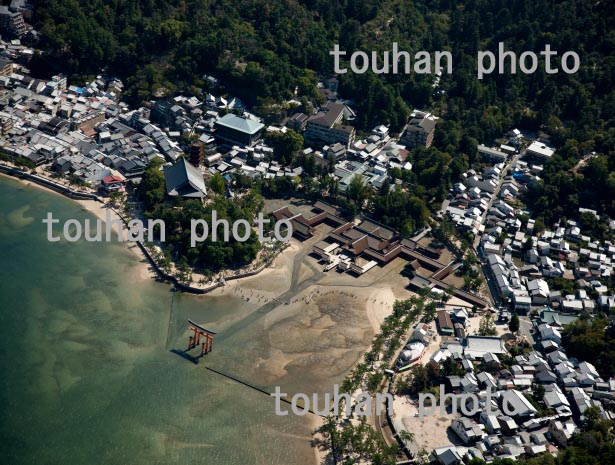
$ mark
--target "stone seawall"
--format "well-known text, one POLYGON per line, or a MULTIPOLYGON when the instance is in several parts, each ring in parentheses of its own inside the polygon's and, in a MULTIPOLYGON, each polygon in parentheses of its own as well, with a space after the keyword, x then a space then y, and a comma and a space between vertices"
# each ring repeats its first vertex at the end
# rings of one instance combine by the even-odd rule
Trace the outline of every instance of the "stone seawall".
MULTIPOLYGON (((178 280, 176 276, 167 273, 159 266, 146 247, 144 243, 137 241, 136 243, 143 254, 155 271, 159 279, 171 283, 177 288, 185 292, 196 294, 205 294, 225 285, 224 281, 228 281, 253 276, 259 273, 269 266, 275 258, 275 256, 269 259, 255 270, 227 277, 220 281, 206 288, 202 288, 191 286, 178 280)), ((102 198, 95 194, 77 191, 48 179, 22 170, 11 166, 0 164, 0 172, 9 176, 27 180, 52 190, 65 196, 72 199, 83 200, 93 200, 104 204, 102 198)), ((116 210, 112 209, 124 223, 126 226, 130 219, 126 217, 116 210)))

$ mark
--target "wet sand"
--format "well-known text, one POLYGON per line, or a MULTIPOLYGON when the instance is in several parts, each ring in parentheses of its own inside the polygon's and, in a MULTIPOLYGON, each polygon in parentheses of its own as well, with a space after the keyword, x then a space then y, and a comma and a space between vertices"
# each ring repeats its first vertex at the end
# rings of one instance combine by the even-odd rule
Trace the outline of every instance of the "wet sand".
MULTIPOLYGON (((357 277, 332 271, 323 274, 321 265, 315 258, 308 255, 311 245, 321 239, 321 233, 304 243, 292 239, 289 247, 276 257, 271 266, 255 276, 228 281, 227 285, 204 296, 185 296, 205 308, 220 309, 206 315, 193 306, 186 312, 180 307, 172 317, 169 329, 171 347, 187 340, 186 317, 220 330, 222 338, 207 360, 208 365, 220 368, 265 387, 281 386, 291 395, 296 392, 313 393, 332 392, 333 384, 339 383, 369 348, 373 337, 383 320, 391 311, 395 299, 408 297, 413 294, 405 289, 406 280, 398 274, 405 262, 396 260, 385 268, 376 267, 365 275, 357 277)), ((152 278, 152 272, 137 246, 127 242, 126 249, 136 257, 130 279, 143 280, 152 278)), ((76 201, 83 208, 102 220, 106 220, 107 208, 96 201, 76 201)), ((118 357, 125 351, 119 345, 112 350, 118 357)), ((313 417, 310 422, 314 430, 321 422, 313 417)), ((65 383, 70 384, 76 382, 67 375, 65 383)), ((43 187, 28 183, 32 186, 60 195, 43 187)), ((317 464, 322 459, 314 448, 317 464)), ((69 350, 78 351, 83 349, 73 345, 69 350)))
MULTIPOLYGON (((314 462, 314 450, 310 447, 311 421, 300 417, 276 417, 271 398, 205 370, 215 362, 222 366, 233 364, 236 354, 216 341, 214 353, 195 365, 172 353, 171 349, 185 350, 187 340, 184 336, 187 315, 200 322, 211 321, 222 328, 251 314, 259 307, 236 296, 198 296, 169 292, 170 287, 151 280, 134 283, 137 260, 120 244, 92 244, 84 241, 47 243, 41 219, 48 210, 61 219, 75 218, 81 221, 91 216, 71 202, 15 182, 1 180, 2 206, 0 213, 0 235, 7 250, 0 259, 4 287, 0 295, 3 317, 0 363, 5 388, 0 393, 0 403, 6 407, 0 428, 3 456, 14 465, 37 463, 89 464, 126 463, 137 465, 156 463, 202 464, 205 448, 208 462, 229 465, 246 463, 303 465, 314 462), (169 319, 176 323, 169 333, 169 319)), ((239 358, 255 361, 252 354, 240 351, 239 358)))

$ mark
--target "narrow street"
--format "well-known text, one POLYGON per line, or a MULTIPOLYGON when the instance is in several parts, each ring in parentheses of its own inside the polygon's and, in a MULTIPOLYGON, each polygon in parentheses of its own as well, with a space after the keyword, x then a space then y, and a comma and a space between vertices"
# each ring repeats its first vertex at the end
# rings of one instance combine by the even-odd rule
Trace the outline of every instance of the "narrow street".
MULTIPOLYGON (((497 307, 501 306, 502 304, 496 284, 493 280, 487 268, 487 264, 478 252, 478 247, 482 236, 479 233, 472 244, 481 265, 481 271, 490 293, 492 303, 497 307)), ((520 153, 515 155, 505 166, 499 178, 498 184, 494 193, 490 200, 489 200, 487 208, 480 218, 480 223, 484 224, 487 215, 493 204, 494 199, 498 198, 501 188, 510 168, 514 166, 525 153, 523 149, 520 153)), ((531 339, 531 334, 528 338, 531 339)))
POLYGON ((532 321, 526 316, 519 316, 520 326, 519 330, 519 334, 524 335, 532 346, 536 343, 531 333, 531 330, 533 326, 532 321))
MULTIPOLYGON (((480 218, 480 224, 484 224, 487 215, 493 204, 494 200, 498 198, 503 182, 504 182, 510 168, 516 164, 521 157, 525 154, 525 149, 518 154, 515 155, 505 166, 499 178, 497 187, 494 193, 488 203, 488 207, 487 208, 480 218)), ((480 242, 481 238, 479 234, 475 239, 473 244, 475 249, 477 248, 480 242)))

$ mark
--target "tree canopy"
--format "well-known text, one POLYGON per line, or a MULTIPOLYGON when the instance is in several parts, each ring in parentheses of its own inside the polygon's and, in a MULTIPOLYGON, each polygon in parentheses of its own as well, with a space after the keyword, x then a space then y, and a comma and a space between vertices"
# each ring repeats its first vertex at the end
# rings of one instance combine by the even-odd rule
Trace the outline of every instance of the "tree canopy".
POLYGON ((221 78, 229 92, 256 106, 290 99, 296 91, 308 99, 317 100, 316 75, 333 75, 333 61, 329 53, 335 42, 349 53, 357 50, 390 51, 393 41, 408 52, 450 50, 453 57, 453 74, 443 76, 436 92, 433 75, 410 74, 384 75, 346 73, 338 76, 343 96, 355 100, 358 126, 365 129, 376 123, 389 123, 395 130, 404 126, 410 108, 435 107, 445 118, 446 129, 439 132, 437 145, 444 150, 449 145, 462 148, 462 142, 491 140, 517 124, 530 128, 544 127, 558 146, 570 139, 576 141, 568 151, 571 155, 612 147, 615 134, 615 58, 611 53, 615 44, 614 11, 610 2, 527 0, 498 1, 478 0, 461 4, 445 0, 420 0, 413 2, 366 0, 351 1, 297 0, 264 3, 251 0, 155 0, 50 0, 37 3, 33 23, 42 36, 42 47, 51 53, 34 59, 33 70, 49 68, 50 63, 71 74, 99 73, 101 66, 127 80, 126 99, 134 103, 149 99, 154 90, 193 90, 208 87, 202 75, 207 72, 221 78), (476 78, 477 50, 497 51, 499 41, 517 53, 542 50, 547 43, 560 54, 573 49, 582 59, 578 73, 547 75, 542 65, 532 76, 519 73, 493 74, 482 80, 476 78))
MULTIPOLYGON (((211 231, 206 240, 191 247, 190 238, 191 220, 204 219, 213 230, 212 212, 216 211, 218 220, 227 220, 230 226, 238 219, 247 219, 249 223, 263 207, 263 200, 260 195, 252 192, 234 200, 227 199, 220 195, 213 198, 204 205, 199 201, 178 198, 165 202, 165 185, 164 176, 157 165, 153 164, 146 169, 138 189, 138 193, 144 205, 146 217, 163 220, 166 228, 166 252, 175 257, 178 263, 182 263, 208 271, 213 271, 240 266, 250 263, 256 256, 261 247, 256 232, 252 230, 247 241, 241 242, 235 240, 232 233, 229 241, 213 241, 211 231)), ((222 193, 224 189, 224 181, 213 176, 210 185, 214 192, 222 193)), ((218 226, 217 230, 222 234, 223 226, 218 226)))
POLYGON ((592 320, 580 319, 572 323, 565 326, 563 334, 562 343, 568 354, 581 360, 587 360, 594 364, 601 375, 606 379, 615 375, 615 327, 609 324, 608 320, 604 318, 596 318, 592 320))
MULTIPOLYGON (((63 71, 76 77, 105 71, 125 79, 124 101, 137 105, 150 99, 153 94, 168 95, 181 91, 200 95, 209 90, 235 94, 268 119, 281 121, 291 111, 288 100, 296 97, 306 113, 324 100, 316 87, 318 79, 333 76, 333 60, 329 53, 335 43, 347 52, 373 50, 381 56, 397 42, 401 51, 451 51, 454 72, 443 75, 436 85, 431 74, 356 74, 351 72, 337 76, 341 95, 351 101, 357 115, 353 125, 369 130, 376 124, 390 124, 393 134, 403 128, 411 108, 426 108, 440 116, 432 148, 412 150, 408 157, 412 170, 391 170, 392 179, 403 181, 403 194, 384 193, 369 206, 381 221, 409 232, 421 226, 426 217, 423 207, 436 212, 451 183, 477 160, 477 142, 488 144, 518 126, 531 131, 544 131, 558 151, 545 165, 541 182, 531 186, 525 202, 537 218, 549 225, 561 217, 577 218, 579 205, 615 215, 615 58, 612 52, 615 46, 615 10, 610 2, 528 0, 453 2, 446 0, 420 0, 412 2, 365 0, 350 1, 300 0, 264 3, 251 0, 67 0, 50 0, 37 4, 33 24, 40 31, 43 54, 35 54, 30 67, 36 73, 63 71), (542 61, 536 73, 494 73, 481 80, 476 77, 478 49, 496 52, 500 42, 519 56, 524 51, 540 52, 547 43, 560 54, 553 65, 558 67, 563 52, 573 49, 581 58, 581 67, 575 74, 546 74, 542 61), (214 90, 204 74, 217 76, 224 88, 214 90), (399 207, 403 217, 397 220, 391 209, 399 207), (598 156, 577 164, 595 150, 598 156)), ((268 137, 277 160, 290 164, 302 144, 300 135, 291 131, 268 137)), ((607 237, 607 226, 586 216, 585 221, 597 237, 607 237)), ((308 158, 303 159, 308 176, 316 173, 308 158)), ((201 161, 195 152, 193 162, 201 161)), ((307 187, 314 192, 311 180, 307 187)))

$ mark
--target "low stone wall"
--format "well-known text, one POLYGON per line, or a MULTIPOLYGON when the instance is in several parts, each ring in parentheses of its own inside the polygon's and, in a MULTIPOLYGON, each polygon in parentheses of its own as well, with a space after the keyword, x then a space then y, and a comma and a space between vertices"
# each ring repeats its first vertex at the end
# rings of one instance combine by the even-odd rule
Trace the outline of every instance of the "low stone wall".
POLYGON ((91 200, 102 201, 96 194, 77 191, 71 189, 65 186, 48 179, 23 171, 19 169, 4 165, 0 165, 0 172, 1 172, 10 176, 22 179, 26 179, 35 183, 53 190, 66 196, 75 199, 91 200))
MULTIPOLYGON (((92 200, 104 203, 102 199, 95 194, 77 191, 48 179, 20 170, 20 169, 0 164, 0 172, 16 178, 25 179, 53 190, 72 199, 92 200)), ((160 267, 142 242, 138 241, 136 243, 151 265, 160 279, 172 283, 177 288, 183 291, 196 294, 205 294, 225 285, 224 282, 218 282, 208 287, 204 288, 194 287, 180 281, 173 275, 167 273, 160 267)), ((225 281, 234 280, 256 275, 262 271, 271 264, 277 255, 269 259, 261 266, 255 270, 224 278, 225 281)), ((116 210, 112 209, 124 223, 126 225, 130 220, 116 210)))
MULTIPOLYGON (((264 262, 261 266, 256 269, 252 271, 241 273, 237 275, 227 277, 223 278, 227 281, 239 279, 256 275, 272 264, 278 254, 276 254, 264 262)), ((288 246, 287 242, 284 248, 288 246)), ((278 252, 279 253, 282 251, 278 252)))
POLYGON ((136 241, 137 244, 159 277, 165 281, 173 283, 175 287, 183 291, 196 294, 204 294, 224 285, 221 281, 206 288, 197 288, 181 282, 174 276, 163 271, 156 261, 151 255, 149 251, 141 241, 136 241))

